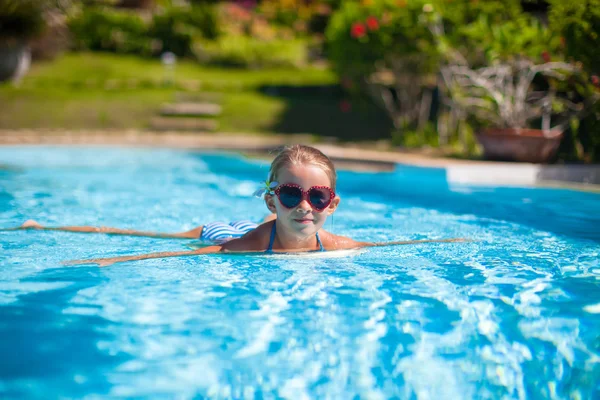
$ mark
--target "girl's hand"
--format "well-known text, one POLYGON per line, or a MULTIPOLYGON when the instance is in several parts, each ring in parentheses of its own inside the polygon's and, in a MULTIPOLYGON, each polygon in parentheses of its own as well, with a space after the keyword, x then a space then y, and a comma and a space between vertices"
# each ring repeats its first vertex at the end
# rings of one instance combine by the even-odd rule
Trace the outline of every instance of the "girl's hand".
POLYGON ((31 219, 26 221, 18 228, 23 229, 41 229, 44 227, 36 221, 31 219))
POLYGON ((96 265, 100 267, 110 266, 119 261, 124 261, 120 258, 115 258, 104 258, 90 259, 74 260, 66 261, 61 264, 69 266, 76 265, 96 265))

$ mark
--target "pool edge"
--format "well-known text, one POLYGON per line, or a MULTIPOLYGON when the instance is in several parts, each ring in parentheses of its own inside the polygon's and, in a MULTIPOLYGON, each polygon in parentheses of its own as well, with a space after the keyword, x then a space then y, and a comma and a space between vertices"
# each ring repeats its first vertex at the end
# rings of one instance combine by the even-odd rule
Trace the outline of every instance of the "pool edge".
POLYGON ((15 130, 0 129, 0 146, 22 145, 101 146, 150 147, 162 147, 192 150, 220 150, 241 152, 250 155, 264 157, 269 156, 276 147, 291 143, 309 143, 318 148, 331 157, 339 168, 366 172, 371 171, 376 172, 393 171, 400 165, 444 169, 449 184, 509 186, 533 186, 572 189, 581 191, 600 192, 600 165, 548 165, 521 163, 468 160, 434 157, 401 151, 377 150, 330 144, 311 143, 312 135, 272 135, 221 133, 217 134, 195 133, 184 134, 173 132, 158 133, 149 131, 131 130, 104 131, 38 130, 29 129, 15 130))

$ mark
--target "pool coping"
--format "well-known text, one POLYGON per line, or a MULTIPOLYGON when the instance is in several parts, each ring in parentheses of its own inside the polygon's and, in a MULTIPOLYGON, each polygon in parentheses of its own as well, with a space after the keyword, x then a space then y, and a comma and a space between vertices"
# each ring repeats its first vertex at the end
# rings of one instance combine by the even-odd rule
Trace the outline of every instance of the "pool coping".
POLYGON ((321 150, 330 157, 339 168, 362 171, 392 171, 401 166, 414 166, 426 168, 444 169, 448 183, 458 185, 511 186, 533 186, 567 188, 595 192, 600 192, 600 164, 586 165, 547 165, 523 163, 469 160, 435 157, 400 150, 396 151, 360 148, 358 144, 342 144, 312 143, 315 138, 311 135, 259 135, 232 133, 216 133, 206 134, 198 133, 158 132, 136 130, 97 131, 59 130, 34 130, 30 129, 12 130, 0 129, 0 146, 21 145, 62 145, 154 147, 163 147, 196 150, 220 150, 241 152, 254 157, 269 157, 278 146, 294 143, 307 143, 321 150))

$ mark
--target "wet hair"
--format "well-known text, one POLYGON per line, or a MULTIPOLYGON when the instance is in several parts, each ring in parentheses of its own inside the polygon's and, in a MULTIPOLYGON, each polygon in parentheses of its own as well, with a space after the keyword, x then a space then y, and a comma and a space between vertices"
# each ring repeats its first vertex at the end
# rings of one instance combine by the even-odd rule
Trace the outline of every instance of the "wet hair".
POLYGON ((335 192, 337 176, 334 165, 330 159, 318 149, 308 146, 296 144, 297 145, 284 146, 279 152, 271 164, 269 175, 269 181, 277 181, 277 175, 279 170, 284 167, 288 167, 298 165, 302 165, 315 166, 319 167, 326 173, 330 180, 331 187, 335 192))

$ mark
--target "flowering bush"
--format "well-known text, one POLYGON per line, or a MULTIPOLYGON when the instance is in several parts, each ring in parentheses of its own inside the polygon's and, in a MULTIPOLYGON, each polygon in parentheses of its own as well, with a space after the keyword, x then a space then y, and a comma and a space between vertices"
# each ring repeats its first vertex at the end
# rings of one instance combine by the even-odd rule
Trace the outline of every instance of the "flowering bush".
POLYGON ((375 0, 367 2, 345 2, 339 10, 333 15, 326 32, 328 57, 340 75, 355 80, 361 80, 380 68, 384 68, 399 57, 410 57, 419 58, 419 72, 433 72, 438 61, 438 54, 433 37, 423 16, 423 11, 429 3, 422 0, 406 1, 375 0))
POLYGON ((434 77, 440 56, 433 35, 428 26, 428 14, 433 5, 421 0, 415 0, 408 2, 401 0, 370 0, 362 3, 354 2, 345 2, 333 16, 326 32, 328 56, 334 68, 342 78, 343 87, 350 92, 365 91, 386 110, 396 128, 405 129, 424 125, 428 117, 428 110, 431 106, 434 77))

